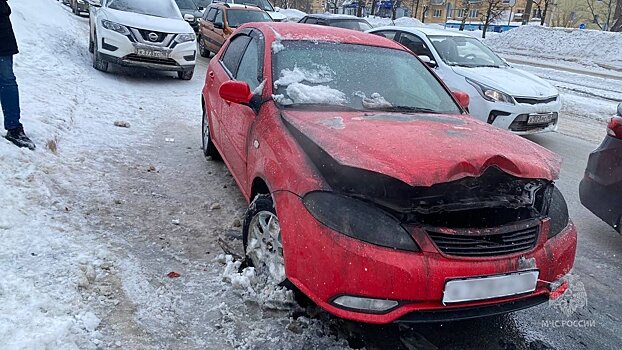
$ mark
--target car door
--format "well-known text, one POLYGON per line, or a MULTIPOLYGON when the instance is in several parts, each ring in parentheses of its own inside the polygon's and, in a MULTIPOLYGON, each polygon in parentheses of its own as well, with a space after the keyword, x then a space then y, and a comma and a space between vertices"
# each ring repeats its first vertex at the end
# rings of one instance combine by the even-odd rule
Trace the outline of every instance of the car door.
MULTIPOLYGON (((246 170, 250 130, 256 118, 256 112, 246 105, 224 103, 222 113, 222 124, 223 140, 225 144, 226 151, 230 156, 227 163, 235 174, 236 179, 242 188, 248 188, 248 176, 246 170)), ((260 40, 259 36, 239 35, 234 38, 233 43, 247 41, 247 45, 241 57, 237 68, 235 72, 231 72, 233 80, 243 81, 249 84, 251 91, 257 89, 263 79, 263 66, 260 54, 263 50, 263 46, 260 40)))
POLYGON ((228 138, 224 136, 223 123, 228 118, 222 113, 228 113, 229 109, 224 107, 229 107, 225 101, 219 96, 219 88, 226 81, 231 80, 237 70, 242 55, 245 49, 249 39, 247 37, 240 40, 234 40, 230 41, 222 55, 220 55, 217 62, 211 61, 208 67, 207 77, 205 86, 207 98, 207 107, 211 117, 210 123, 211 129, 210 128, 211 135, 219 149, 224 160, 229 164, 232 157, 228 144, 228 138))
POLYGON ((199 23, 199 27, 200 39, 202 41, 202 45, 210 50, 210 51, 217 52, 216 47, 215 40, 213 39, 214 35, 213 30, 214 32, 213 23, 217 12, 217 8, 211 7, 205 11, 204 16, 200 19, 199 23))
POLYGON ((398 40, 399 42, 418 56, 428 56, 431 60, 435 60, 435 58, 428 46, 420 37, 411 33, 404 32, 400 32, 398 40))

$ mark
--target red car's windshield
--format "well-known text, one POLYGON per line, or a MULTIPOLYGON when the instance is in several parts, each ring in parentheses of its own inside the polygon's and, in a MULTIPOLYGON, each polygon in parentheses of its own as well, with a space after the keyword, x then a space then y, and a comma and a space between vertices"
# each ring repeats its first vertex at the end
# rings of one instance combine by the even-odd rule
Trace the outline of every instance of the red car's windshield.
POLYGON ((435 113, 460 113, 460 109, 435 77, 411 54, 404 51, 380 47, 338 43, 299 41, 282 41, 283 46, 273 57, 274 100, 281 105, 337 105, 355 109, 365 109, 430 112, 435 113))

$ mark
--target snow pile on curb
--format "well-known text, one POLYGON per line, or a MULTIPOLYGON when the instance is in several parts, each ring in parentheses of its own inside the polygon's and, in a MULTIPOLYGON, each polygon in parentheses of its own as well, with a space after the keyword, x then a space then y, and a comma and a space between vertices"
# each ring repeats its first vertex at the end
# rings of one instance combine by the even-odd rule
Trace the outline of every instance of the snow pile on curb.
POLYGON ((550 28, 538 26, 523 26, 486 39, 485 43, 498 52, 513 54, 522 54, 550 59, 571 61, 586 65, 600 66, 604 68, 622 69, 622 34, 602 31, 561 28, 550 28))
POLYGON ((418 27, 423 27, 427 26, 419 20, 415 18, 407 17, 402 17, 397 19, 393 21, 389 18, 385 18, 379 17, 372 16, 364 18, 374 27, 389 26, 395 26, 418 27))
POLYGON ((288 22, 297 22, 305 16, 306 14, 305 12, 295 9, 281 9, 279 12, 287 17, 288 22))

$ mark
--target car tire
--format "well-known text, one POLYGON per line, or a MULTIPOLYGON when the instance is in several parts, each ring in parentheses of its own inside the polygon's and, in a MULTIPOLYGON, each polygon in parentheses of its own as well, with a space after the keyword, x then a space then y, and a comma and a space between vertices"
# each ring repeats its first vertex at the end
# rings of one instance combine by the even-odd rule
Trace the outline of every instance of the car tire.
POLYGON ((190 80, 193 78, 194 70, 193 68, 192 70, 190 70, 178 71, 178 78, 182 80, 190 80))
POLYGON ((243 243, 247 266, 253 266, 259 276, 266 276, 270 283, 281 286, 288 286, 291 284, 287 279, 285 273, 285 263, 279 222, 274 205, 271 194, 259 194, 254 199, 249 206, 246 212, 243 227, 243 243))
POLYGON ((89 34, 89 45, 88 49, 91 54, 95 53, 94 52, 94 43, 92 38, 89 34))
POLYGON ((211 56, 211 52, 206 48, 205 47, 203 43, 202 45, 203 40, 201 36, 199 36, 198 41, 199 48, 199 52, 202 57, 208 58, 211 56))
POLYGON ((202 119, 202 149, 205 157, 211 157, 212 160, 220 160, 221 157, 218 151, 212 142, 209 130, 209 124, 207 120, 206 112, 204 112, 202 119))
POLYGON ((97 37, 95 32, 95 35, 93 43, 93 52, 92 56, 93 66, 95 69, 100 71, 105 72, 108 70, 109 63, 101 58, 99 52, 98 53, 97 37))

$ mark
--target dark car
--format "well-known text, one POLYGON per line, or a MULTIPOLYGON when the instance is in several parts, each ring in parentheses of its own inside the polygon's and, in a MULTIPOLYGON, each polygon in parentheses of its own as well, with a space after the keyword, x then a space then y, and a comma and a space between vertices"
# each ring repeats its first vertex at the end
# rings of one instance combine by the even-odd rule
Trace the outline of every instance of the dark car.
POLYGON ((323 14, 309 14, 301 19, 299 23, 322 25, 328 26, 337 27, 359 31, 365 31, 369 30, 373 28, 366 20, 357 17, 345 15, 323 14))
POLYGON ((199 9, 195 2, 192 0, 175 0, 183 17, 191 26, 196 32, 198 32, 199 26, 199 20, 203 14, 199 9))
POLYGON ((622 233, 622 102, 617 107, 617 116, 611 119, 608 126, 608 134, 603 142, 595 151, 590 154, 586 171, 585 176, 580 185, 580 198, 583 205, 608 224, 615 228, 618 232, 622 233))

